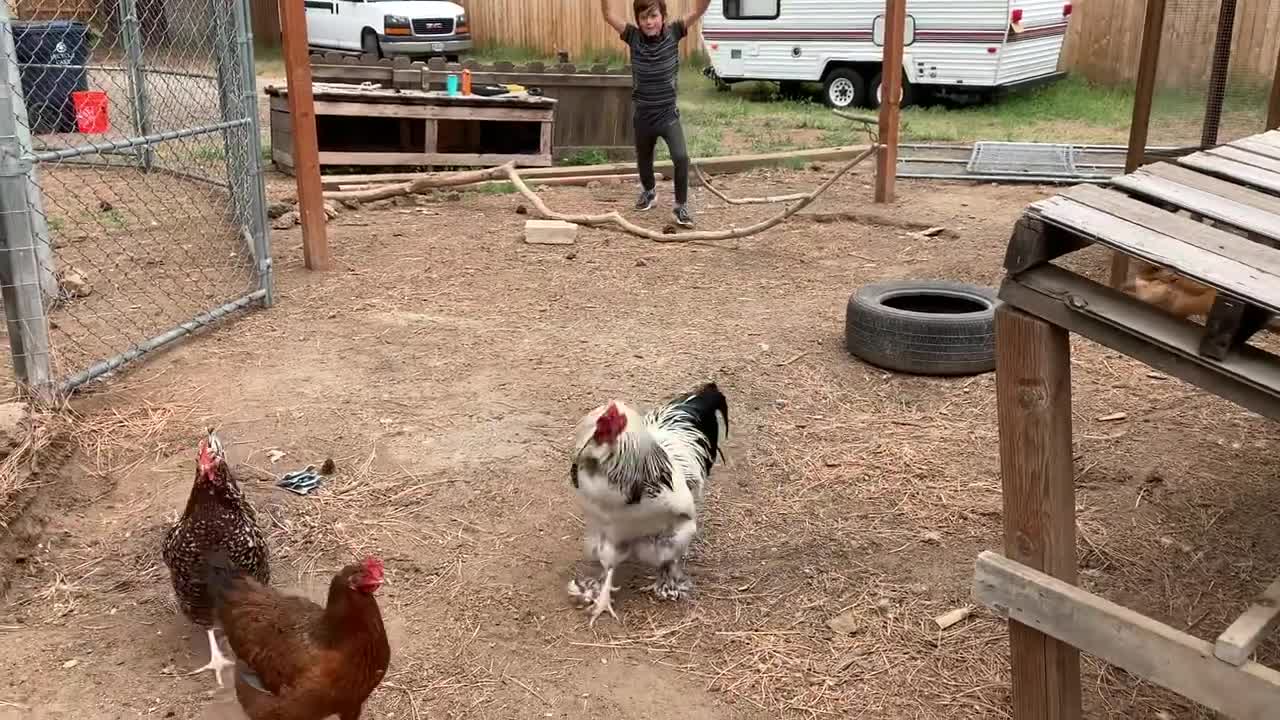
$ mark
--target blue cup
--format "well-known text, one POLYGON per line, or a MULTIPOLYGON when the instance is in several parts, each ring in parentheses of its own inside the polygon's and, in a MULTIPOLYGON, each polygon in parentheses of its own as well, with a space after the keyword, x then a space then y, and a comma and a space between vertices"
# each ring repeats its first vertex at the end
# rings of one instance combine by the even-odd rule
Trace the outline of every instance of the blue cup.
POLYGON ((451 96, 457 95, 459 92, 459 77, 455 74, 452 73, 447 76, 446 82, 447 94, 451 96))

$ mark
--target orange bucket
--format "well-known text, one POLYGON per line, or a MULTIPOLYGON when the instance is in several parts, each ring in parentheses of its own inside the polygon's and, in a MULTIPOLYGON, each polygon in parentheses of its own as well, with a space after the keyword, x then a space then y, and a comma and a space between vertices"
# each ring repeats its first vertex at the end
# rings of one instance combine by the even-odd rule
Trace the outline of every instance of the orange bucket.
POLYGON ((101 134, 107 132, 109 127, 108 114, 108 97, 105 91, 90 90, 92 91, 77 91, 72 93, 72 99, 77 121, 77 128, 80 133, 93 134, 101 134))

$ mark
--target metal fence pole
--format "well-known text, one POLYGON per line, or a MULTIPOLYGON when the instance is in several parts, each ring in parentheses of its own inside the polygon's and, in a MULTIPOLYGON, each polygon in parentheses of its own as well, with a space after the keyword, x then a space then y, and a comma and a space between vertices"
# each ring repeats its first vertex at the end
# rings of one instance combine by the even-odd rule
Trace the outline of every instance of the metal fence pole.
MULTIPOLYGON (((13 134, 23 157, 30 156, 33 148, 27 110, 22 93, 21 70, 18 64, 10 11, 9 0, 0 0, 0 52, 6 59, 6 68, 0 79, 9 89, 9 105, 11 112, 4 122, 12 123, 13 134)), ((38 184, 36 170, 32 167, 26 178, 26 202, 31 209, 30 222, 31 231, 36 241, 39 283, 46 302, 57 299, 59 288, 55 273, 56 264, 44 207, 42 191, 38 184)))
POLYGON ((15 63, 8 51, 12 46, 12 26, 9 20, 7 3, 3 3, 0 19, 0 34, 7 38, 0 50, 0 217, 0 276, 3 280, 4 308, 17 380, 38 398, 47 399, 52 388, 50 381, 49 329, 42 287, 38 246, 43 244, 33 231, 32 214, 27 197, 31 189, 31 162, 25 155, 18 128, 25 124, 15 111, 26 112, 21 103, 21 86, 11 84, 15 63))
MULTIPOLYGON (((121 30, 126 52, 127 85, 131 101, 136 134, 145 136, 151 134, 150 112, 143 56, 143 40, 135 0, 120 0, 121 30)), ((154 149, 148 145, 140 147, 140 155, 143 168, 149 172, 154 164, 154 149)))
POLYGON ((239 178, 230 178, 233 188, 238 182, 245 185, 249 199, 250 225, 254 246, 253 254, 256 261, 260 288, 266 292, 262 301, 264 306, 269 307, 273 304, 273 270, 270 249, 270 234, 267 215, 265 187, 262 163, 263 156, 258 107, 254 39, 250 22, 251 15, 250 0, 233 0, 237 42, 243 68, 242 79, 241 107, 245 117, 249 118, 246 175, 239 178))

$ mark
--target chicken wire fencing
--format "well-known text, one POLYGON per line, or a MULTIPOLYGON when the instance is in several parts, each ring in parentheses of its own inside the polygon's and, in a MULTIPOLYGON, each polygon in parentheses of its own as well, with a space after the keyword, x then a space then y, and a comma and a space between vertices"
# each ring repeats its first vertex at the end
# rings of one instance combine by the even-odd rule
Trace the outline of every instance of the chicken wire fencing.
POLYGON ((15 380, 22 386, 66 392, 241 309, 270 305, 272 281, 248 0, 35 0, 31 9, 0 0, 0 281, 15 380))

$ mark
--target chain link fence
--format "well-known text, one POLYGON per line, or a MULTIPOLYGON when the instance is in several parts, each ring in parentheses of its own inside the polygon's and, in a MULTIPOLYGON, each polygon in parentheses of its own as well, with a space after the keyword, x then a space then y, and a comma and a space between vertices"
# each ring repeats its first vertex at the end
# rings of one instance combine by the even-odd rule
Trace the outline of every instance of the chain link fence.
POLYGON ((37 0, 16 10, 9 0, 0 0, 0 259, 0 283, 15 380, 22 385, 67 392, 240 309, 271 303, 271 268, 248 0, 37 0))

